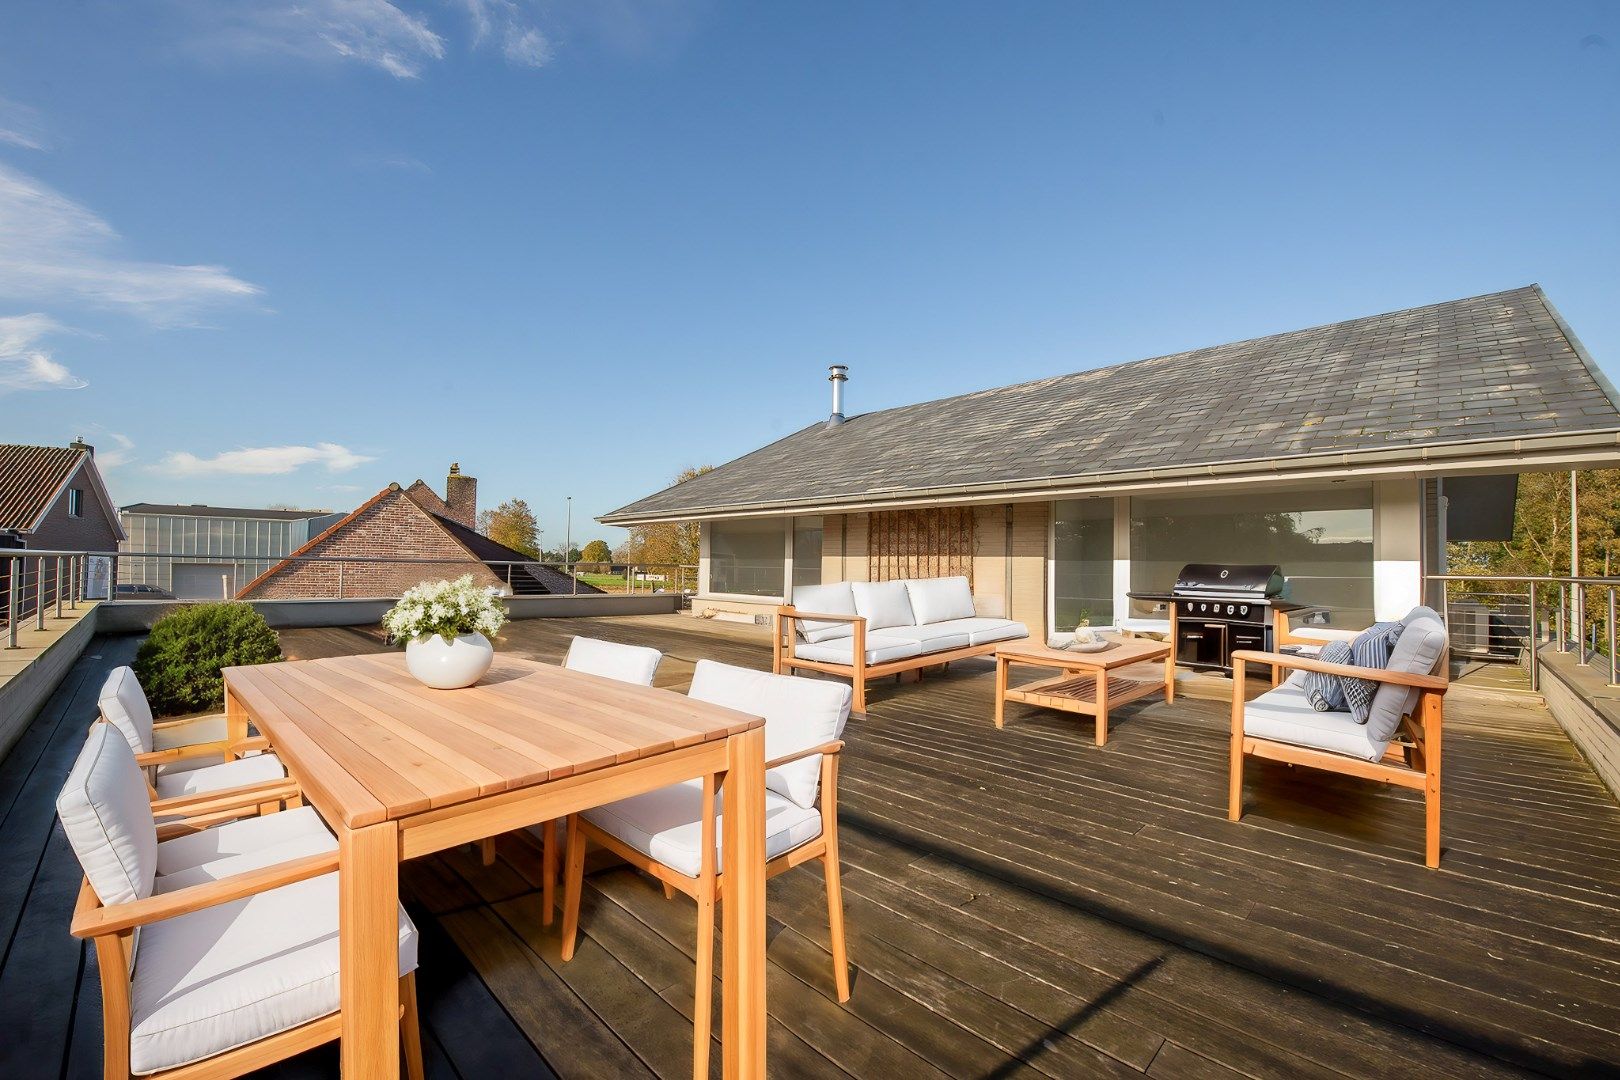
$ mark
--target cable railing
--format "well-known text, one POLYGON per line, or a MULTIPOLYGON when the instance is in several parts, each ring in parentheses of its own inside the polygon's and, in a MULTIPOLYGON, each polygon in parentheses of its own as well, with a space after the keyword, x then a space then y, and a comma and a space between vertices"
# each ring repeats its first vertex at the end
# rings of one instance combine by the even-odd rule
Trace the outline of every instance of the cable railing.
POLYGON ((1575 653, 1577 666, 1606 665, 1608 686, 1620 686, 1620 654, 1617 650, 1617 592, 1620 588, 1620 577, 1574 577, 1564 576, 1443 574, 1426 577, 1443 588, 1443 612, 1454 654, 1481 660, 1525 660, 1529 669, 1532 690, 1540 690, 1540 651, 1549 645, 1559 653, 1575 653))
POLYGON ((475 556, 441 557, 291 555, 0 549, 0 625, 6 632, 5 648, 17 648, 19 630, 29 623, 43 631, 48 617, 61 618, 87 600, 116 604, 136 601, 172 603, 218 600, 391 600, 418 583, 466 574, 512 598, 547 596, 672 595, 682 609, 688 605, 697 577, 697 566, 668 563, 481 560, 475 556))

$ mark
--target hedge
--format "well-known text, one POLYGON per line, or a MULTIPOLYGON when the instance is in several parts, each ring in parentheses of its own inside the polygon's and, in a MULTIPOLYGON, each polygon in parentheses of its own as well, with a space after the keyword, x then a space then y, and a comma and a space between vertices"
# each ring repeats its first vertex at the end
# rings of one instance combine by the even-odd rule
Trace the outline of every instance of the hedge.
POLYGON ((170 716, 223 709, 222 667, 268 663, 281 659, 279 639, 260 614, 250 604, 226 602, 183 606, 160 618, 139 650, 133 667, 156 716, 170 716))

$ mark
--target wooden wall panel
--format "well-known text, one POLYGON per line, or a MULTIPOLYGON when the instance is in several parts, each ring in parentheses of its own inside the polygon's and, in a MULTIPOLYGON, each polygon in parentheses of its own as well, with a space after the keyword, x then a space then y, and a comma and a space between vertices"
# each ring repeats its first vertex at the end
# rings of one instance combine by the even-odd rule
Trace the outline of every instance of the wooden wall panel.
POLYGON ((974 573, 975 517, 973 507, 947 506, 878 512, 869 515, 868 534, 868 580, 880 581, 913 578, 964 576, 972 581, 974 573))

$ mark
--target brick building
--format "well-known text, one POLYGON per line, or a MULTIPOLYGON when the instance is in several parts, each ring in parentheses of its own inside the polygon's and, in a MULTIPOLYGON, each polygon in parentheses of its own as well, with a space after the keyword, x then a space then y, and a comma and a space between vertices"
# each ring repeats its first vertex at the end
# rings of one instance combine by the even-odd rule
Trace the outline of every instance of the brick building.
MULTIPOLYGON (((0 444, 0 548, 113 552, 125 535, 94 459, 94 448, 80 440, 65 447, 0 444)), ((30 570, 17 581, 20 605, 30 605, 41 585, 30 570)), ((44 570, 43 595, 47 603, 54 602, 55 566, 48 562, 44 570)), ((0 619, 9 587, 9 566, 0 566, 0 619)))
POLYGON ((530 563, 527 556, 477 533, 477 481, 452 464, 442 498, 420 478, 406 488, 395 482, 242 588, 237 595, 241 599, 396 597, 417 583, 471 574, 476 582, 519 595, 598 591, 582 583, 576 585, 567 574, 530 563), (302 561, 313 557, 333 561, 302 561))

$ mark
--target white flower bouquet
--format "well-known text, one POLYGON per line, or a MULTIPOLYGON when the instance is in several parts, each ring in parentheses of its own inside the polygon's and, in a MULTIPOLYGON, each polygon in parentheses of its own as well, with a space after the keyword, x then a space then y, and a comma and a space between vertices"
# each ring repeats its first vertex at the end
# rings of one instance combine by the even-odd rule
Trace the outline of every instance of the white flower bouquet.
POLYGON ((383 617, 383 624, 398 644, 441 636, 448 642, 461 635, 479 633, 492 640, 507 620, 508 614, 496 588, 477 586, 470 573, 452 581, 424 582, 406 591, 401 598, 383 617))

